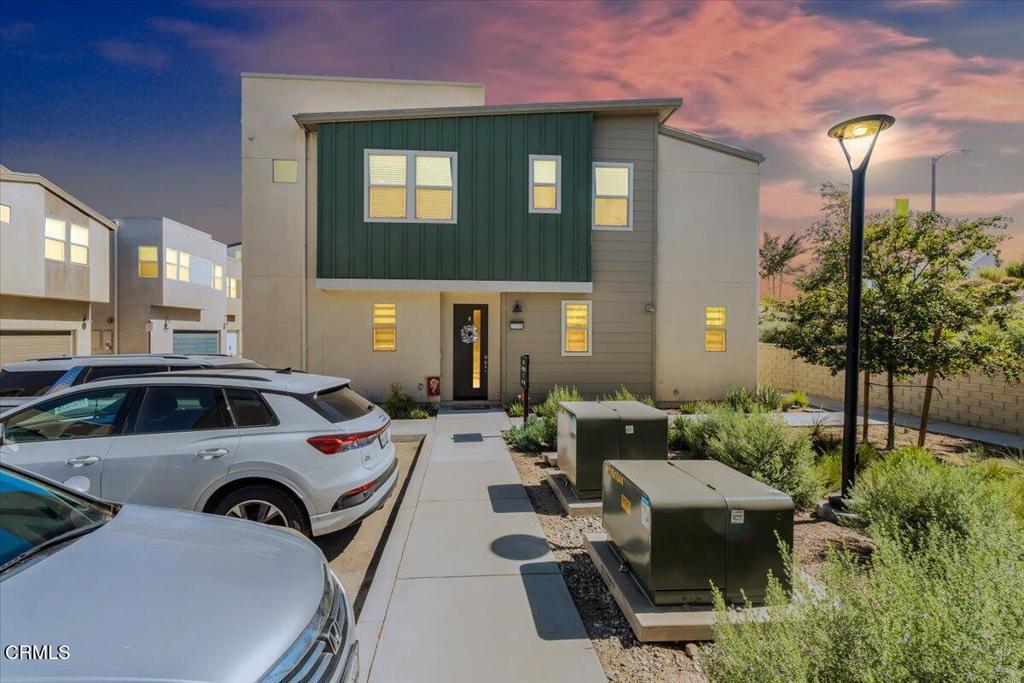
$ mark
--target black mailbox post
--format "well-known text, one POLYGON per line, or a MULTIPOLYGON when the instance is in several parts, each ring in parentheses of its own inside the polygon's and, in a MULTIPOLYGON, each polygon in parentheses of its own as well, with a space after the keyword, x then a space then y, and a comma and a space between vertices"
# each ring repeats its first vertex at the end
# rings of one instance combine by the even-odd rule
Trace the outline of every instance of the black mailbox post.
POLYGON ((529 396, 530 378, 529 374, 530 370, 530 358, 529 354, 522 354, 520 360, 520 384, 523 390, 523 422, 524 426, 527 424, 530 413, 530 400, 529 396))

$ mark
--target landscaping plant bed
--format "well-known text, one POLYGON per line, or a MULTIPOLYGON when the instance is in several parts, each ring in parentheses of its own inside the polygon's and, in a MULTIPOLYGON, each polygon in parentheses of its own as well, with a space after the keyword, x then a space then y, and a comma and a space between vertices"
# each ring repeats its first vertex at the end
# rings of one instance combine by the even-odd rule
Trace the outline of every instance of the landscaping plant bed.
MULTIPOLYGON (((638 642, 586 551, 584 534, 602 532, 601 517, 565 517, 555 495, 544 480, 552 468, 540 463, 536 455, 509 450, 560 569, 609 680, 621 683, 692 683, 705 680, 694 660, 687 653, 684 644, 642 644, 638 642)), ((813 518, 808 512, 797 512, 795 520, 795 554, 798 566, 815 578, 821 570, 829 547, 846 548, 858 552, 869 552, 870 546, 868 538, 858 531, 813 518)))

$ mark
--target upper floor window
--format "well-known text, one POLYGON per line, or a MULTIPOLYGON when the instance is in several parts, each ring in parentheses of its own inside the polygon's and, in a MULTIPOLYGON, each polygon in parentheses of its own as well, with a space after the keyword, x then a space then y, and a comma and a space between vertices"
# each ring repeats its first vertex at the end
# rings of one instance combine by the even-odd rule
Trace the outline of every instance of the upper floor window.
POLYGON ((212 287, 216 290, 223 290, 224 280, 223 266, 214 263, 213 268, 212 287))
POLYGON ((191 259, 190 254, 173 249, 165 248, 165 278, 172 280, 177 280, 187 282, 190 280, 190 267, 191 259))
POLYGON ((456 223, 456 189, 454 181, 457 175, 457 154, 453 152, 430 152, 391 150, 366 150, 364 176, 364 221, 369 222, 401 222, 456 223))
POLYGON ((11 207, 8 205, 0 203, 0 223, 11 223, 11 207))
POLYGON ((138 273, 140 278, 157 278, 159 275, 159 268, 158 247, 154 246, 138 246, 138 273))
POLYGON ((70 261, 76 264, 87 265, 89 261, 89 230, 87 227, 71 224, 70 229, 70 261))
POLYGON ((228 298, 237 299, 238 297, 238 286, 239 282, 237 278, 227 277, 227 294, 228 298))
POLYGON ((562 356, 576 355, 587 356, 592 355, 592 317, 591 313, 592 303, 588 301, 562 301, 562 356))
POLYGON ((530 188, 529 213, 560 213, 561 181, 561 157, 556 155, 529 155, 529 180, 530 188))
POLYGON ((631 230, 633 226, 632 221, 633 185, 633 163, 595 162, 593 168, 594 172, 593 193, 593 228, 598 229, 618 229, 631 230))
POLYGON ((64 262, 66 250, 66 223, 61 220, 46 217, 45 222, 44 247, 44 255, 46 259, 64 262))
POLYGON ((372 351, 395 351, 397 347, 397 305, 392 303, 374 303, 372 310, 372 351))
POLYGON ((297 160, 283 159, 273 159, 273 183, 297 183, 297 171, 298 167, 297 160))

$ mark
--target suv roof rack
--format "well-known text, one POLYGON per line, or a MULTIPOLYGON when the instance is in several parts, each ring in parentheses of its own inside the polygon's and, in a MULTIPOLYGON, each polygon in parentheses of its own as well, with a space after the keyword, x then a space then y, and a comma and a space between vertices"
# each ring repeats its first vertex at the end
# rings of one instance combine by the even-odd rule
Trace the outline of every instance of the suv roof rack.
MULTIPOLYGON (((168 372, 148 373, 134 375, 111 376, 109 379, 142 378, 151 378, 155 377, 164 378, 176 378, 181 377, 204 378, 231 379, 266 382, 273 381, 267 377, 238 375, 239 374, 204 373, 177 371, 168 372)), ((209 368, 213 371, 217 368, 209 368)))

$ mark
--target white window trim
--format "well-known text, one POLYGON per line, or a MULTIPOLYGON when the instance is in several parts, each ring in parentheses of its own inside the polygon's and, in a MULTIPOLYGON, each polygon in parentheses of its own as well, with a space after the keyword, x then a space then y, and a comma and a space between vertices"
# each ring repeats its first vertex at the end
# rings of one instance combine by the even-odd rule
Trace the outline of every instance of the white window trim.
POLYGON ((68 262, 71 264, 88 268, 90 256, 90 237, 88 225, 80 225, 69 222, 67 227, 68 243, 68 262), (85 252, 85 262, 75 261, 72 255, 75 247, 84 248, 85 252), (74 241, 74 236, 75 228, 84 231, 86 243, 82 244, 74 241))
POLYGON ((597 161, 592 163, 591 197, 592 231, 632 231, 634 227, 633 211, 634 207, 634 162, 621 162, 597 161), (628 207, 627 212, 628 219, 626 226, 601 226, 596 224, 596 212, 594 208, 597 196, 596 189, 596 171, 597 167, 624 167, 629 169, 628 207))
POLYGON ((592 356, 594 343, 593 336, 593 315, 594 313, 592 300, 561 300, 561 338, 560 347, 562 356, 578 356, 583 357, 592 356), (567 306, 572 304, 585 304, 588 308, 587 325, 588 350, 585 352, 570 352, 566 350, 566 339, 567 325, 566 314, 567 306))
POLYGON ((363 179, 364 209, 364 223, 406 223, 429 224, 456 224, 458 207, 458 183, 457 152, 424 150, 380 149, 364 149, 363 179), (371 218, 369 214, 369 159, 369 155, 406 155, 406 218, 371 218), (427 219, 419 219, 415 217, 415 199, 416 183, 415 160, 417 156, 449 158, 451 160, 452 176, 452 218, 447 220, 427 219))
POLYGON ((552 155, 530 154, 528 157, 528 174, 529 178, 528 193, 528 212, 539 214, 561 214, 562 178, 562 167, 560 155, 552 155), (556 198, 556 207, 553 209, 545 209, 535 208, 533 204, 534 198, 534 164, 535 160, 551 160, 555 161, 556 167, 556 180, 555 184, 556 198))
POLYGON ((50 216, 44 216, 44 261, 47 260, 62 263, 69 263, 69 231, 67 221, 50 216), (57 259, 46 256, 46 241, 62 242, 63 246, 62 259, 57 259), (63 237, 59 240, 46 234, 46 223, 50 221, 62 223, 63 237))

